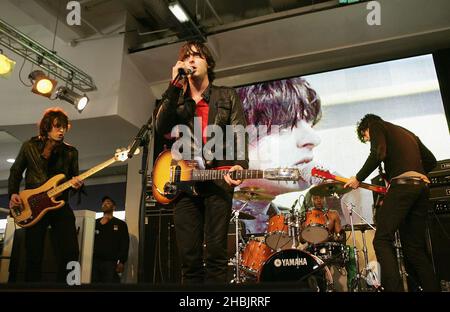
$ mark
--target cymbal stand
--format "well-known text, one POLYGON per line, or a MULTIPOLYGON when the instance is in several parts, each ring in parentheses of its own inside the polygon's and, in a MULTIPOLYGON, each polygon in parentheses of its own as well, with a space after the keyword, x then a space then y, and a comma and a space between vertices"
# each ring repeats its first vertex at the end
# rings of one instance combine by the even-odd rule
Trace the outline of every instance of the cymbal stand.
POLYGON ((236 248, 234 264, 235 264, 235 270, 234 279, 230 282, 237 284, 242 283, 241 277, 240 274, 240 261, 241 263, 240 255, 239 242, 240 238, 239 223, 239 212, 248 205, 248 202, 245 202, 243 206, 238 210, 234 210, 234 215, 232 219, 234 219, 235 225, 235 248, 236 248))
POLYGON ((365 229, 361 229, 361 233, 363 245, 363 249, 364 261, 365 267, 368 268, 368 262, 369 264, 368 257, 368 251, 365 236, 365 229))
POLYGON ((363 243, 363 251, 365 268, 364 269, 364 274, 361 274, 359 266, 358 251, 356 245, 356 238, 354 229, 353 218, 353 211, 368 225, 374 230, 376 230, 367 220, 356 211, 354 209, 355 205, 351 202, 349 211, 353 243, 357 274, 354 281, 352 283, 352 291, 356 286, 356 291, 361 291, 361 279, 365 281, 367 285, 368 279, 367 277, 370 273, 370 284, 377 290, 381 290, 381 285, 377 277, 377 274, 370 268, 368 260, 368 253, 366 241, 365 236, 365 230, 361 230, 361 234, 363 243))
POLYGON ((349 211, 351 229, 352 235, 353 250, 354 254, 356 269, 357 274, 354 278, 354 279, 351 283, 351 287, 350 291, 360 291, 360 278, 361 278, 359 266, 358 251, 356 245, 356 240, 354 227, 353 220, 353 208, 351 205, 349 211))
MULTIPOLYGON (((296 240, 297 234, 298 233, 300 233, 300 219, 298 210, 294 209, 299 201, 299 199, 297 199, 294 203, 291 208, 290 213, 288 224, 289 235, 293 238, 292 241, 292 249, 296 249, 298 244, 299 244, 299 239, 298 241, 296 240)), ((300 197, 304 195, 300 195, 300 197)))
MULTIPOLYGON (((394 242, 394 246, 396 250, 397 262, 398 262, 399 272, 403 282, 403 286, 405 291, 407 292, 408 290, 408 285, 407 281, 408 273, 407 273, 405 268, 400 237, 399 231, 395 232, 394 242)), ((420 287, 419 285, 419 290, 423 290, 420 287)))

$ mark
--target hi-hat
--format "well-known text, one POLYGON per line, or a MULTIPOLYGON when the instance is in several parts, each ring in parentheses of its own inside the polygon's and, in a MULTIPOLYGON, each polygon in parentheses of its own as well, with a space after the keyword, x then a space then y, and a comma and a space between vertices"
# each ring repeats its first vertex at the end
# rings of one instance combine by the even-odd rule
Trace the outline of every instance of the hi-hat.
MULTIPOLYGON (((375 224, 370 225, 363 223, 365 224, 354 224, 354 227, 355 231, 360 231, 373 230, 371 226, 376 227, 375 224)), ((347 231, 351 231, 351 224, 348 224, 344 226, 344 230, 347 231)))
POLYGON ((342 195, 351 191, 353 190, 350 188, 344 188, 344 183, 331 181, 332 182, 325 182, 316 186, 315 186, 309 190, 310 195, 321 196, 332 196, 336 194, 337 195, 342 195))
POLYGON ((252 187, 244 187, 235 192, 234 193, 234 199, 237 200, 246 202, 251 201, 272 201, 275 197, 272 195, 266 193, 263 189, 252 187))
MULTIPOLYGON (((239 217, 237 217, 241 220, 254 220, 255 218, 254 216, 250 214, 245 212, 239 211, 239 217)), ((233 215, 234 213, 235 209, 234 211, 233 209, 233 215)))

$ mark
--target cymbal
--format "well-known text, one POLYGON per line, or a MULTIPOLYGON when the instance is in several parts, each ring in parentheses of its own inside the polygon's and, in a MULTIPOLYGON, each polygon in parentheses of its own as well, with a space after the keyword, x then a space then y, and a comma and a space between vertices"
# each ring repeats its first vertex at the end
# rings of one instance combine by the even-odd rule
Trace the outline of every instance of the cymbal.
MULTIPOLYGON (((254 216, 250 214, 245 212, 239 211, 239 219, 242 220, 254 220, 255 218, 254 216)), ((233 210, 233 214, 234 212, 236 210, 233 210)))
POLYGON ((250 201, 272 201, 275 197, 272 195, 265 193, 263 189, 259 188, 251 187, 244 187, 234 192, 234 199, 247 202, 250 201))
POLYGON ((325 182, 321 184, 315 186, 309 190, 309 191, 311 195, 322 196, 331 196, 335 194, 338 195, 342 195, 351 191, 353 190, 350 188, 344 188, 344 183, 340 182, 330 181, 332 182, 325 182))
MULTIPOLYGON (((367 224, 354 224, 354 227, 355 231, 359 231, 374 230, 367 224)), ((344 226, 344 230, 347 231, 351 231, 351 224, 348 224, 344 226)), ((372 226, 376 228, 375 224, 371 224, 372 226)))

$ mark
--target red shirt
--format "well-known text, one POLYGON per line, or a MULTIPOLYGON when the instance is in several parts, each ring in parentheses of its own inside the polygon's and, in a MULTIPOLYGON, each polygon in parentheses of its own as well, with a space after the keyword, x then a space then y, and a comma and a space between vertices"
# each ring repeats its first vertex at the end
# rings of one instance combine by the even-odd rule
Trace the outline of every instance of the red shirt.
POLYGON ((205 130, 207 125, 208 125, 208 120, 209 106, 207 102, 202 98, 197 104, 196 102, 196 115, 201 118, 202 128, 202 136, 203 144, 205 144, 207 139, 205 130))

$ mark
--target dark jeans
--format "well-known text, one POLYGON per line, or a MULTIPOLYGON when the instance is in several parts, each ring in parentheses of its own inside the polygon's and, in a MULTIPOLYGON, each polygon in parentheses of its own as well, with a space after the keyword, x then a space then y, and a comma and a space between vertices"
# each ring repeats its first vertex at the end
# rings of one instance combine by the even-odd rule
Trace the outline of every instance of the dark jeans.
POLYGON ((48 212, 41 220, 34 225, 26 229, 26 236, 25 240, 26 252, 26 267, 25 280, 29 282, 42 282, 42 262, 46 230, 50 224, 52 228, 52 233, 56 243, 55 249, 55 253, 58 263, 57 278, 57 282, 62 283, 66 283, 67 274, 71 271, 66 269, 68 262, 73 261, 78 261, 79 257, 79 250, 76 230, 75 225, 75 217, 72 210, 69 206, 64 206, 56 210, 48 212))
POLYGON ((92 269, 92 283, 120 283, 120 278, 116 270, 117 265, 117 261, 111 260, 104 260, 94 259, 92 269))
POLYGON ((193 197, 186 195, 182 195, 176 202, 175 207, 174 220, 178 247, 181 256, 182 270, 182 281, 184 284, 201 283, 227 283, 227 234, 231 215, 232 195, 223 191, 221 193, 202 197, 193 197), (204 241, 206 244, 205 260, 203 260, 204 251, 203 246, 204 241))
POLYGON ((409 264, 415 272, 420 284, 425 291, 439 291, 439 285, 433 270, 426 246, 426 221, 429 204, 429 191, 428 186, 424 183, 419 184, 391 184, 388 192, 385 197, 382 205, 377 212, 376 220, 377 222, 377 228, 373 242, 377 260, 380 264, 381 270, 381 279, 382 285, 386 291, 404 291, 393 243, 396 231, 399 230, 403 253, 409 264))

